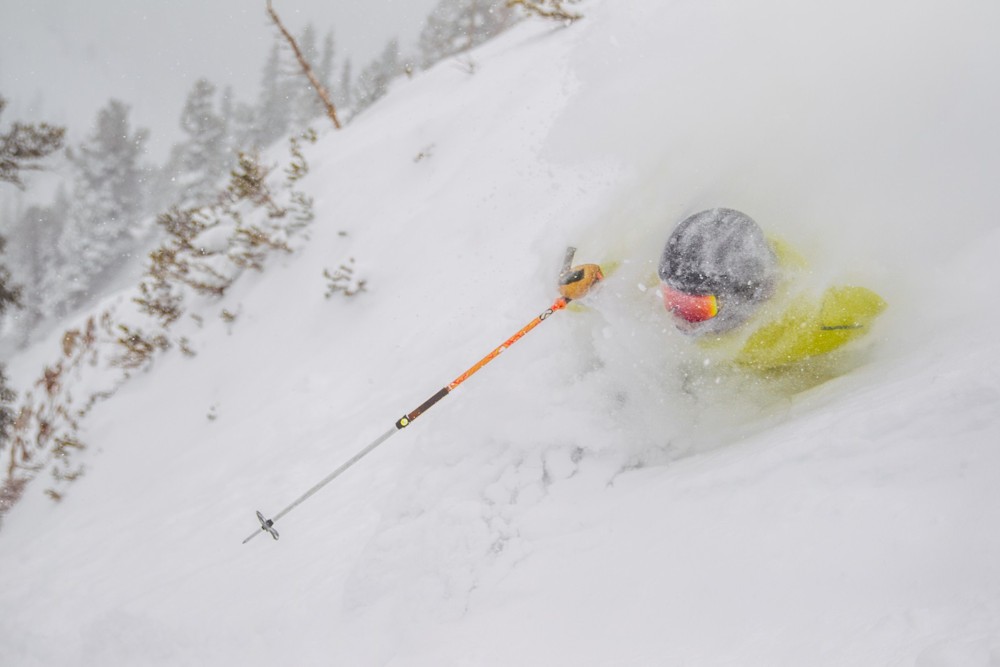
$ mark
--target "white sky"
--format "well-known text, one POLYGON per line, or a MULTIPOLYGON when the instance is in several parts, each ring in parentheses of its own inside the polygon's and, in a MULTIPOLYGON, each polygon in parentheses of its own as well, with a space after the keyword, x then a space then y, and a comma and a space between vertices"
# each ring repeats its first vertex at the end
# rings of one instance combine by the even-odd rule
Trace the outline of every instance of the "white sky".
MULTIPOLYGON (((250 100, 255 96, 261 69, 275 34, 265 14, 265 0, 16 0, 0 0, 0 91, 10 104, 2 120, 43 120, 69 126, 72 143, 91 130, 97 110, 113 96, 131 105, 133 124, 151 129, 150 153, 160 159, 173 141, 184 97, 196 79, 206 77, 218 86, 233 85, 239 99, 250 100)), ((321 35, 332 28, 339 60, 350 56, 356 72, 379 53, 389 39, 398 36, 405 49, 412 48, 425 19, 439 0, 274 0, 275 9, 296 35, 311 20, 321 35)))

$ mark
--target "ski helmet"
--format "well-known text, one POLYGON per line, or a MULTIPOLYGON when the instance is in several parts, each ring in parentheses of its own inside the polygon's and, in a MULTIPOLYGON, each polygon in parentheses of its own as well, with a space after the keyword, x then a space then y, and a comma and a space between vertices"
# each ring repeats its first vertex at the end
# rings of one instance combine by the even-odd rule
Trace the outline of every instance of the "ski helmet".
POLYGON ((715 208, 694 214, 682 221, 668 239, 661 258, 658 272, 663 284, 663 293, 666 306, 687 322, 682 328, 691 333, 717 333, 734 328, 748 319, 760 304, 772 294, 778 275, 777 257, 758 225, 747 215, 733 209, 715 208))

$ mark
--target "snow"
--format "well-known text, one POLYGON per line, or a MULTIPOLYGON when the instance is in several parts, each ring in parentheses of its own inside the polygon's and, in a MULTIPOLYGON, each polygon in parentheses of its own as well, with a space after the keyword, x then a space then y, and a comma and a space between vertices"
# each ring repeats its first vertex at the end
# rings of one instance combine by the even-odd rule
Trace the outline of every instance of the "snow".
MULTIPOLYGON (((35 482, 0 529, 0 665, 344 664, 357 665, 1000 665, 1000 438, 996 289, 1000 246, 994 178, 999 152, 996 3, 842 2, 828 8, 793 2, 593 2, 581 5, 587 18, 567 28, 529 21, 474 52, 474 74, 450 61, 395 86, 389 95, 343 131, 326 133, 306 154, 313 171, 300 184, 315 200, 316 219, 294 254, 274 257, 265 273, 245 275, 223 300, 198 305, 204 324, 179 323, 198 356, 170 351, 90 413, 83 429, 85 474, 54 505, 35 482), (856 280, 881 292, 891 305, 852 372, 800 393, 716 372, 670 324, 648 282, 670 227, 691 212, 718 204, 743 210, 805 254, 817 285, 856 280), (273 515, 548 306, 565 246, 578 246, 577 261, 621 262, 587 307, 557 314, 277 525, 282 538, 239 542, 256 527, 255 509, 273 515), (352 257, 368 291, 326 299, 322 273, 352 257), (681 370, 701 367, 701 383, 686 385, 681 370)), ((10 364, 13 378, 34 376, 57 348, 41 345, 10 364)))

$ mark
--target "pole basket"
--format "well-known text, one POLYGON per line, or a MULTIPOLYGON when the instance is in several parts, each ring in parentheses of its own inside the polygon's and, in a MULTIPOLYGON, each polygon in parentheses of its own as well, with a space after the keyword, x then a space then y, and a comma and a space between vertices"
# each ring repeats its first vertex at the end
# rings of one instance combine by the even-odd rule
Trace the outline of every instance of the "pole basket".
POLYGON ((273 526, 273 521, 264 517, 260 511, 256 511, 256 515, 261 525, 261 530, 265 531, 271 535, 274 540, 279 540, 279 534, 273 526))

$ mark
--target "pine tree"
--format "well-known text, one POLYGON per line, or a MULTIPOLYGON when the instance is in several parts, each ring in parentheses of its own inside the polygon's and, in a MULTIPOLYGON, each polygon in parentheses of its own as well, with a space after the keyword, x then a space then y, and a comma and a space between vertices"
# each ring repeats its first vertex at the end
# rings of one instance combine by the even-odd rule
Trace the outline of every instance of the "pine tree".
POLYGON ((65 274, 61 292, 68 295, 67 305, 71 307, 78 304, 89 291, 120 265, 122 258, 130 252, 143 207, 145 174, 140 163, 148 133, 145 129, 132 130, 128 119, 129 107, 120 101, 111 100, 107 106, 99 111, 95 130, 76 151, 67 151, 74 172, 73 207, 67 225, 59 241, 59 251, 65 274))
MULTIPOLYGON (((335 107, 323 82, 317 77, 313 63, 314 58, 310 58, 308 54, 304 53, 298 42, 286 27, 273 7, 271 0, 267 0, 266 5, 267 13, 292 54, 300 72, 305 76, 313 90, 321 101, 326 114, 336 129, 341 129, 342 125, 335 107)), ((290 80, 291 88, 288 99, 294 99, 295 95, 294 91, 299 89, 298 84, 290 80)))
POLYGON ((215 110, 215 86, 205 79, 198 79, 187 97, 180 119, 180 125, 185 138, 173 148, 170 163, 170 169, 176 194, 173 201, 185 207, 196 207, 210 202, 218 190, 217 183, 226 173, 233 159, 227 143, 228 129, 227 119, 223 112, 215 110))
POLYGON ((236 163, 238 155, 242 152, 253 151, 261 148, 256 144, 255 111, 253 106, 245 102, 237 100, 231 86, 227 86, 222 92, 220 100, 220 109, 219 113, 226 127, 226 134, 224 144, 225 162, 224 166, 226 173, 236 163))
MULTIPOLYGON (((0 450, 2 450, 9 434, 9 430, 14 420, 14 412, 10 406, 16 398, 16 394, 8 387, 4 366, 0 363, 0 450)), ((21 287, 13 284, 10 274, 7 268, 0 263, 0 317, 2 317, 9 308, 15 308, 21 306, 21 287)), ((4 237, 0 236, 0 253, 2 253, 6 243, 4 237)))
POLYGON ((440 60, 475 47, 500 33, 512 23, 512 13, 504 0, 441 0, 428 17, 419 37, 419 47, 422 67, 428 68, 440 60))
POLYGON ((328 89, 331 88, 332 79, 334 72, 335 46, 334 36, 332 31, 328 31, 324 37, 322 53, 317 70, 317 75, 321 81, 328 89))
MULTIPOLYGON (((25 170, 35 170, 40 168, 37 161, 62 148, 65 132, 64 128, 52 126, 45 123, 37 124, 27 124, 15 122, 9 131, 0 135, 0 181, 11 183, 20 188, 25 187, 20 173, 25 170)), ((0 115, 6 105, 6 100, 0 95, 0 115)))
POLYGON ((353 89, 352 64, 350 58, 346 58, 341 69, 340 84, 333 92, 335 104, 339 107, 347 109, 352 107, 354 101, 352 87, 353 89))
POLYGON ((262 73, 259 97, 256 109, 256 144, 261 147, 265 147, 288 133, 290 123, 291 109, 290 99, 288 94, 287 77, 283 72, 279 43, 275 41, 262 73))
MULTIPOLYGON (((15 122, 8 132, 0 134, 0 181, 7 182, 23 189, 25 185, 20 172, 41 168, 37 161, 62 148, 66 129, 45 124, 28 124, 15 122)), ((10 270, 5 264, 0 263, 0 319, 13 308, 22 308, 27 300, 24 287, 15 283, 10 270)), ((7 387, 2 365, 0 365, 0 445, 6 435, 6 430, 11 414, 7 405, 15 397, 7 387)), ((0 255, 8 242, 4 237, 0 235, 0 255)), ((6 100, 0 95, 0 115, 6 105, 6 100)), ((22 258, 27 254, 23 250, 19 254, 22 258)))
POLYGON ((7 379, 4 366, 0 363, 0 451, 2 451, 7 440, 10 435, 10 431, 15 421, 15 415, 12 405, 17 397, 16 393, 7 385, 7 379))
MULTIPOLYGON (((334 72, 335 48, 334 36, 332 32, 328 31, 325 35, 322 50, 318 65, 316 69, 316 74, 322 84, 330 94, 333 99, 334 96, 332 83, 334 72)), ((313 117, 319 116, 325 113, 322 101, 317 98, 315 91, 310 91, 313 92, 311 103, 314 109, 313 113, 313 117)))
POLYGON ((52 308, 59 289, 61 269, 58 251, 58 242, 70 210, 70 201, 64 187, 60 185, 52 204, 48 206, 31 206, 19 218, 18 223, 9 236, 19 249, 16 266, 17 280, 23 284, 21 296, 22 310, 19 320, 18 332, 26 338, 42 322, 53 314, 52 308))
MULTIPOLYGON (((0 264, 0 318, 9 310, 7 309, 19 307, 21 303, 22 287, 14 284, 10 272, 5 265, 0 264)), ((6 239, 0 235, 0 254, 2 254, 6 245, 6 239)))
POLYGON ((387 92, 390 82, 403 73, 403 68, 399 46, 397 39, 392 39, 386 46, 380 56, 366 67, 360 74, 355 90, 355 113, 359 112, 370 106, 387 92))
POLYGON ((219 114, 225 129, 224 138, 224 152, 229 152, 232 144, 231 139, 234 132, 233 123, 237 103, 232 86, 227 86, 221 91, 219 114))
MULTIPOLYGON (((323 113, 323 109, 314 88, 305 77, 301 76, 293 78, 293 116, 292 123, 294 128, 305 128, 318 115, 323 113)), ((317 62, 318 54, 315 27, 309 22, 298 39, 298 44, 304 58, 310 63, 317 62)))
POLYGON ((230 144, 233 149, 232 153, 237 155, 240 151, 255 150, 262 148, 260 144, 257 129, 257 113, 253 106, 244 102, 238 102, 234 109, 233 116, 230 122, 230 144))

